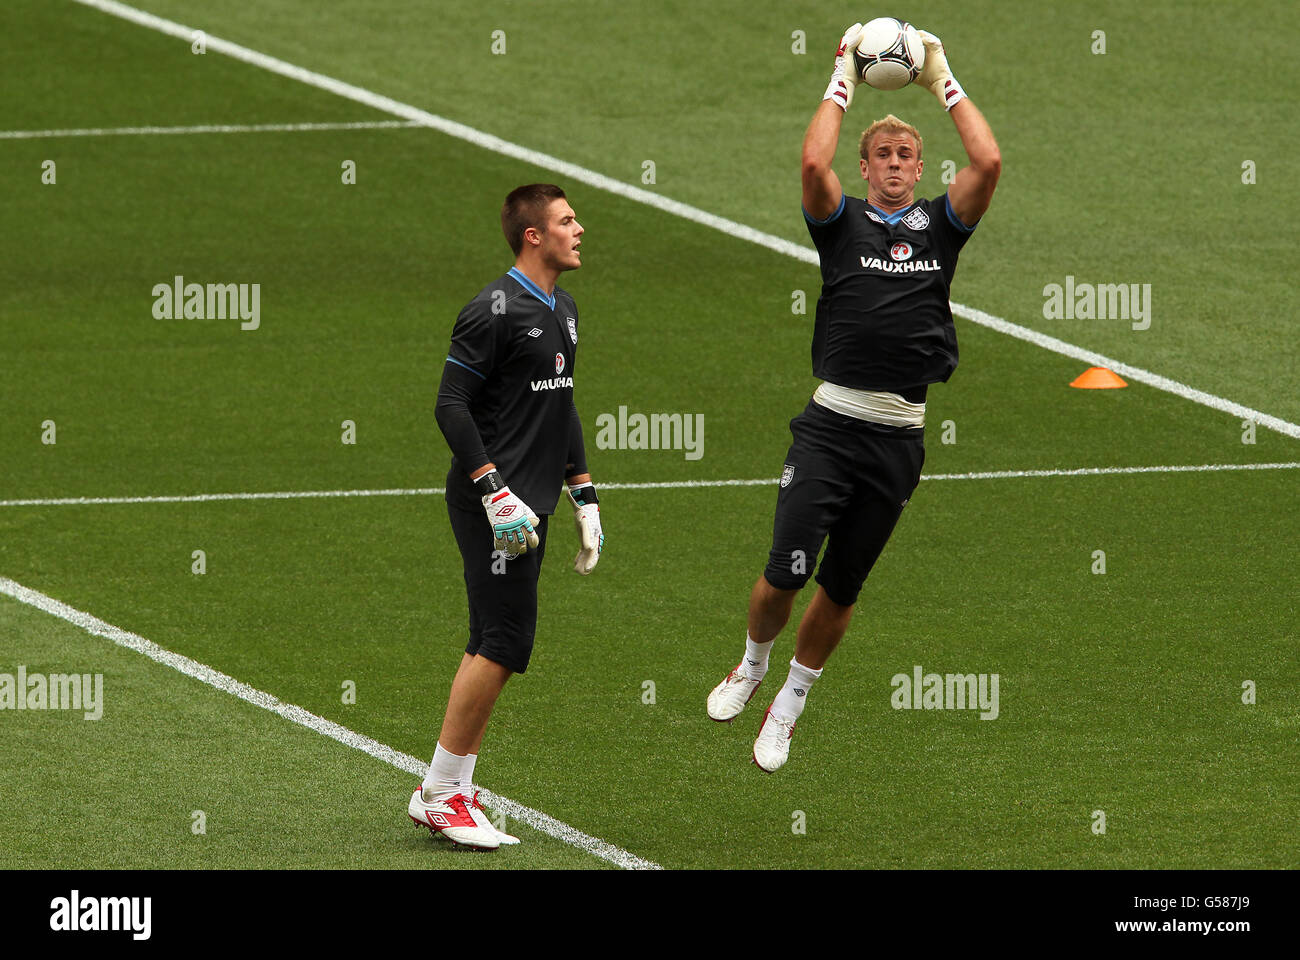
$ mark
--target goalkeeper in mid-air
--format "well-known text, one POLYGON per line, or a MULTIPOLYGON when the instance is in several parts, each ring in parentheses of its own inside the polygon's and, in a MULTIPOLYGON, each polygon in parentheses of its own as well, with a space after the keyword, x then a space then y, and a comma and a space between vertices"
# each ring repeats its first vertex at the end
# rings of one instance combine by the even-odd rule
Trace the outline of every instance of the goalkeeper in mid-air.
POLYGON ((858 145, 866 199, 845 196, 832 165, 843 119, 860 81, 853 58, 863 27, 857 23, 842 36, 831 81, 804 137, 802 156, 803 217, 819 253, 823 285, 816 312, 812 346, 813 373, 822 381, 804 410, 789 423, 793 439, 780 477, 771 554, 750 595, 745 652, 739 663, 706 698, 711 719, 729 721, 742 711, 765 676, 773 642, 788 621, 795 596, 809 578, 824 541, 829 541, 816 573, 817 589, 800 623, 788 676, 766 712, 752 754, 759 768, 771 773, 786 763, 793 731, 810 690, 847 629, 860 590, 919 481, 924 458, 923 435, 927 386, 948 380, 959 360, 948 295, 959 253, 989 205, 1001 171, 1000 152, 989 125, 952 75, 940 39, 921 30, 926 56, 917 82, 932 91, 952 118, 969 159, 944 195, 917 201, 913 192, 922 175, 922 138, 917 129, 890 114, 865 130, 858 145))

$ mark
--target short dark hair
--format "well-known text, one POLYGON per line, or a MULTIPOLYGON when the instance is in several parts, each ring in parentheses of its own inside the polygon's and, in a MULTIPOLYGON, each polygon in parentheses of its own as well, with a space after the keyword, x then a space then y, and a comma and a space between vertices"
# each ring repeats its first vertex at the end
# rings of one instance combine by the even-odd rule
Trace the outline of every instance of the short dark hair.
POLYGON ((553 200, 565 198, 565 193, 560 187, 553 184, 538 183, 521 186, 510 192, 503 205, 501 213, 502 230, 513 253, 518 256, 522 249, 524 231, 531 226, 545 233, 546 224, 544 219, 546 211, 553 200))

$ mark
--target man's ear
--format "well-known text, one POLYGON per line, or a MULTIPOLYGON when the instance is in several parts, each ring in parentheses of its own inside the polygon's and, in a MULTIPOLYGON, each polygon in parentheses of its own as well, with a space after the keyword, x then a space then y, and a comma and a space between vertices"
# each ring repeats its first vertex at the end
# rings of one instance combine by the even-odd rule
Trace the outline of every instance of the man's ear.
POLYGON ((916 179, 918 183, 921 178, 923 169, 924 161, 922 160, 918 160, 916 179))
POLYGON ((523 234, 523 239, 525 243, 535 246, 539 246, 541 242, 540 235, 540 231, 533 227, 527 227, 523 234))
POLYGON ((868 180, 868 164, 865 158, 860 158, 860 166, 862 178, 864 180, 868 180))

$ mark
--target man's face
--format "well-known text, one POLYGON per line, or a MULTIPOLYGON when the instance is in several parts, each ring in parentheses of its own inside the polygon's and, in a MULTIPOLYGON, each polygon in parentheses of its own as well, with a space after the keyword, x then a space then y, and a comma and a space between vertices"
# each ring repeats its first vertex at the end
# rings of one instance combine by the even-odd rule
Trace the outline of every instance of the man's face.
POLYGON ((921 178, 923 165, 918 155, 915 141, 910 134, 881 132, 873 136, 868 152, 868 157, 860 161, 863 176, 881 197, 892 204, 910 201, 915 185, 921 178))
POLYGON ((576 219, 575 213, 565 199, 560 198, 552 201, 548 207, 545 221, 547 230, 535 233, 540 242, 539 252, 547 265, 559 270, 572 270, 581 266, 580 253, 580 238, 585 231, 576 219))

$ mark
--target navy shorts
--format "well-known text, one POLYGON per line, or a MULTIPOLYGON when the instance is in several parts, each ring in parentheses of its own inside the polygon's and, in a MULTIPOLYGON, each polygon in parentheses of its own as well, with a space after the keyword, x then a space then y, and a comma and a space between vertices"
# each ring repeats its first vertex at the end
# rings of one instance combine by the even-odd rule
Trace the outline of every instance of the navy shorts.
POLYGON ((842 415, 810 401, 806 409, 789 423, 793 440, 784 464, 777 500, 772 547, 763 576, 777 589, 799 589, 807 582, 824 541, 828 543, 815 577, 833 603, 852 606, 919 481, 924 460, 924 428, 902 428, 873 423, 842 415))
POLYGON ((537 613, 537 584, 546 543, 548 516, 541 516, 536 529, 540 545, 512 559, 494 549, 491 527, 483 510, 467 511, 448 503, 448 510, 452 529, 462 556, 468 597, 470 637, 465 649, 466 654, 480 655, 520 674, 526 671, 533 647, 537 613))

